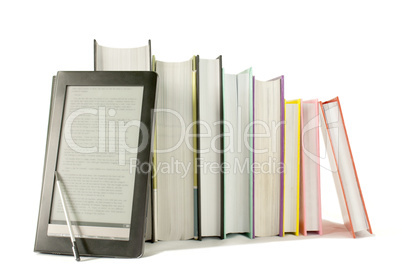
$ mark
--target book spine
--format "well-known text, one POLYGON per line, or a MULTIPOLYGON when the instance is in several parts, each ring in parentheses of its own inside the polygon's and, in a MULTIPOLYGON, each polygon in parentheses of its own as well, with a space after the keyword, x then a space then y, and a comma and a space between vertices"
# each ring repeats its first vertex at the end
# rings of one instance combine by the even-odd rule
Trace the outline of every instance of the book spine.
MULTIPOLYGON (((249 224, 250 230, 249 237, 252 238, 254 237, 254 229, 253 231, 254 223, 254 198, 253 193, 254 189, 253 176, 253 139, 250 135, 249 141, 249 145, 250 149, 249 154, 249 200, 250 203, 249 208, 249 224)), ((249 98, 248 102, 249 106, 249 128, 248 133, 252 135, 253 129, 253 123, 254 107, 253 103, 254 91, 254 79, 252 73, 252 67, 249 70, 249 98)))
MULTIPOLYGON (((153 173, 152 178, 152 205, 153 203, 152 210, 153 230, 152 239, 153 243, 158 241, 158 204, 157 177, 156 173, 157 173, 156 169, 157 163, 157 158, 156 154, 157 150, 157 137, 158 139, 157 132, 157 123, 156 114, 155 116, 154 131, 154 135, 153 146, 154 152, 152 156, 153 162, 152 166, 153 165, 152 169, 153 173)), ((150 56, 152 57, 151 62, 151 67, 152 71, 156 71, 156 60, 155 56, 150 56)), ((158 87, 159 81, 157 84, 156 93, 157 91, 156 101, 158 101, 158 97, 159 91, 158 87)), ((155 108, 158 108, 157 104, 155 104, 155 108)))
POLYGON ((152 57, 151 44, 151 40, 148 40, 149 52, 149 58, 150 66, 149 70, 152 71, 152 66, 153 68, 152 63, 152 57))
MULTIPOLYGON (((221 239, 225 239, 224 228, 224 174, 224 168, 223 170, 224 156, 223 152, 224 146, 224 136, 220 136, 220 148, 219 146, 220 153, 220 170, 221 168, 220 177, 220 200, 221 204, 220 211, 221 224, 220 229, 220 235, 221 239)), ((219 70, 220 102, 220 134, 223 135, 224 133, 224 127, 223 100, 223 77, 222 60, 222 56, 220 56, 216 59, 219 59, 219 70)))
MULTIPOLYGON (((226 186, 225 188, 226 182, 225 169, 222 168, 226 165, 225 155, 224 150, 226 146, 225 136, 221 136, 222 148, 221 157, 222 161, 222 165, 221 182, 222 180, 221 189, 221 203, 222 209, 221 213, 222 217, 221 222, 222 229, 221 230, 221 238, 224 239, 226 238, 226 218, 225 214, 226 212, 225 208, 226 202, 225 195, 226 197, 226 186)), ((224 106, 225 100, 225 73, 223 67, 221 73, 222 78, 221 107, 222 124, 221 128, 223 132, 224 135, 226 130, 225 125, 225 110, 224 106)))
POLYGON ((299 230, 302 235, 307 236, 306 209, 306 186, 304 181, 305 175, 305 165, 304 161, 305 155, 303 150, 304 146, 303 132, 304 128, 304 119, 303 115, 305 107, 303 105, 303 100, 300 105, 300 130, 299 134, 300 140, 300 148, 299 146, 300 154, 300 176, 299 174, 300 180, 299 186, 300 190, 300 194, 299 197, 300 203, 299 226, 299 230))
POLYGON ((94 40, 94 71, 97 71, 97 45, 98 45, 95 39, 94 40))
POLYGON ((195 123, 193 126, 193 149, 197 151, 194 152, 194 238, 197 239, 202 240, 201 223, 201 185, 199 171, 200 173, 200 153, 199 149, 200 145, 200 139, 198 135, 199 127, 199 69, 199 55, 193 57, 193 120, 195 123))
POLYGON ((300 136, 301 132, 301 99, 297 100, 298 114, 297 125, 298 123, 297 130, 297 137, 298 135, 297 142, 297 163, 298 161, 297 170, 297 198, 296 211, 297 209, 296 218, 296 230, 295 235, 298 236, 299 234, 299 222, 300 208, 299 210, 300 204, 300 170, 301 166, 300 161, 301 161, 300 156, 300 144, 301 140, 300 136))
MULTIPOLYGON (((254 155, 251 160, 251 167, 252 183, 252 204, 253 202, 252 209, 252 238, 255 238, 255 176, 253 166, 255 162, 254 159, 254 155)), ((254 106, 255 96, 254 91, 255 93, 255 76, 253 76, 252 83, 252 124, 252 132, 253 136, 251 137, 253 142, 252 149, 251 147, 252 152, 254 152, 255 140, 255 135, 254 137, 255 131, 254 127, 255 111, 254 106)))
MULTIPOLYGON (((318 214, 319 232, 318 230, 319 235, 322 235, 323 231, 322 230, 322 219, 321 198, 321 192, 320 171, 320 160, 317 160, 317 183, 318 201, 317 199, 318 205, 318 214)), ((315 106, 316 124, 317 128, 316 131, 316 143, 317 141, 316 152, 317 156, 320 156, 320 147, 319 126, 320 121, 319 116, 319 105, 318 100, 314 101, 315 106)))
POLYGON ((280 142, 281 140, 280 147, 280 162, 282 166, 282 172, 280 175, 280 206, 279 231, 279 235, 282 236, 284 235, 284 167, 285 163, 284 159, 285 155, 285 143, 284 145, 285 139, 285 113, 284 90, 284 76, 281 76, 280 79, 280 117, 282 124, 281 122, 280 129, 280 142))

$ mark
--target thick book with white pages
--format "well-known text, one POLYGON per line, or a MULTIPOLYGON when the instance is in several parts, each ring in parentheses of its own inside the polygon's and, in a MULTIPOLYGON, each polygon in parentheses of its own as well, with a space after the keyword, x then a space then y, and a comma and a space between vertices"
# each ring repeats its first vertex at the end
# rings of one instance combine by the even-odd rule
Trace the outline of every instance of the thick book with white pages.
POLYGON ((254 177, 254 237, 271 236, 282 234, 282 209, 281 194, 283 194, 283 148, 284 136, 283 132, 284 126, 284 101, 283 76, 267 81, 254 80, 254 87, 254 167, 253 171, 254 177))
POLYGON ((301 101, 300 155, 300 233, 306 236, 308 232, 314 232, 322 235, 321 205, 320 178, 320 155, 319 132, 319 118, 318 101, 316 100, 301 101))
POLYGON ((199 228, 197 206, 198 195, 195 176, 194 147, 194 106, 196 85, 196 78, 194 66, 195 62, 194 58, 181 62, 163 62, 153 58, 153 66, 159 78, 158 89, 158 99, 156 113, 156 118, 154 168, 153 195, 154 205, 155 240, 178 240, 198 238, 199 228))
MULTIPOLYGON (((147 45, 139 47, 124 48, 108 47, 100 45, 95 39, 94 42, 94 71, 151 71, 151 41, 149 40, 147 45)), ((152 240, 153 231, 152 218, 152 205, 151 194, 147 195, 149 196, 147 213, 146 240, 152 240)), ((151 187, 152 180, 150 175, 149 181, 150 185, 148 186, 149 194, 151 191, 151 187)))
POLYGON ((237 74, 224 74, 223 115, 224 113, 224 161, 222 170, 224 173, 224 235, 231 233, 244 233, 251 238, 253 237, 253 181, 252 168, 253 154, 252 150, 253 146, 252 133, 253 111, 253 100, 252 102, 253 82, 252 71, 249 69, 237 74))
POLYGON ((222 153, 221 149, 222 113, 222 95, 223 91, 222 76, 222 57, 220 56, 216 59, 200 59, 197 55, 196 60, 197 79, 196 110, 197 135, 197 171, 196 176, 199 193, 199 205, 198 205, 201 228, 199 238, 211 236, 223 237, 223 180, 221 168, 221 163, 222 153))
POLYGON ((372 233, 372 231, 362 193, 348 137, 346 130, 344 118, 338 97, 325 102, 320 102, 320 114, 323 138, 326 145, 327 152, 336 188, 344 222, 346 227, 355 238, 357 234, 367 232, 372 233))
POLYGON ((285 101, 285 171, 284 194, 284 227, 283 234, 288 233, 299 234, 299 186, 300 164, 300 115, 301 99, 290 101, 285 101))
POLYGON ((100 45, 95 39, 94 42, 94 67, 95 71, 146 71, 151 70, 151 41, 149 40, 147 45, 139 47, 124 48, 108 47, 100 45))

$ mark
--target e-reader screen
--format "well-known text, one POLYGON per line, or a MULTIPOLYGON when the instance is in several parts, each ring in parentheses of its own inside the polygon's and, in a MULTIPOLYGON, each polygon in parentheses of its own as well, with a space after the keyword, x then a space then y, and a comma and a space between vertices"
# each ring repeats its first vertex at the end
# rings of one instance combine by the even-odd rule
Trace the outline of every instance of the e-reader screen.
MULTIPOLYGON (((57 160, 56 169, 60 178, 62 190, 75 237, 104 239, 129 240, 133 202, 136 169, 135 164, 140 143, 141 113, 144 87, 140 86, 67 86, 57 160)), ((58 187, 54 186, 51 210, 48 228, 48 236, 69 236, 58 187)))

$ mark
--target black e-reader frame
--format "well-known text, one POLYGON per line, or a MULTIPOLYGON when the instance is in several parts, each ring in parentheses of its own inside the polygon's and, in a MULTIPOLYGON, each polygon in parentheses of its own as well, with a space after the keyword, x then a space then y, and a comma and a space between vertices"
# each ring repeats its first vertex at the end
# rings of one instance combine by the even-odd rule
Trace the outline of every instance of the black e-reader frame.
MULTIPOLYGON (((150 136, 145 136, 140 129, 138 141, 145 139, 148 141, 144 148, 139 148, 137 155, 137 167, 143 163, 149 163, 151 151, 153 134, 153 113, 156 97, 157 73, 149 71, 73 71, 58 72, 53 81, 47 140, 43 176, 41 198, 34 252, 73 255, 71 241, 69 237, 48 236, 48 227, 50 220, 53 196, 56 187, 54 175, 57 165, 60 138, 63 122, 63 114, 68 86, 94 86, 117 87, 121 86, 130 87, 143 87, 143 91, 141 115, 141 123, 147 127, 150 136)), ((76 238, 80 255, 85 256, 116 257, 127 257, 132 258, 141 257, 143 253, 147 211, 147 204, 149 191, 147 190, 149 173, 136 170, 133 201, 131 216, 131 222, 128 240, 120 240, 89 238, 76 238)))

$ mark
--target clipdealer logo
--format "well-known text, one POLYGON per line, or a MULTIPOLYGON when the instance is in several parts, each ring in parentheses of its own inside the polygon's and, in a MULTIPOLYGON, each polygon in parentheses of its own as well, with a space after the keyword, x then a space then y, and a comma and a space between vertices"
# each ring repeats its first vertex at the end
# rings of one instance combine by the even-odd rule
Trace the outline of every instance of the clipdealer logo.
MULTIPOLYGON (((237 121, 235 125, 228 121, 221 121, 215 122, 211 125, 205 121, 192 122, 186 126, 184 119, 178 112, 170 109, 155 109, 151 112, 156 116, 173 117, 179 134, 176 141, 172 142, 171 146, 164 148, 154 148, 151 142, 153 153, 160 157, 170 154, 183 146, 192 152, 204 154, 209 152, 231 154, 235 154, 234 160, 220 163, 206 160, 202 158, 198 160, 199 167, 198 171, 203 172, 219 173, 252 171, 256 173, 281 173, 285 171, 285 165, 279 161, 279 156, 278 144, 280 129, 284 122, 276 122, 268 123, 261 121, 253 121, 242 128, 238 128, 241 118, 241 109, 239 107, 237 121), (249 158, 242 158, 236 154, 240 154, 245 150, 254 154, 262 154, 266 153, 270 154, 264 162, 251 162, 249 158), (195 137, 208 139, 209 145, 196 149, 193 142, 195 137), (270 139, 269 147, 258 149, 251 143, 255 140, 263 140, 270 139), (213 129, 221 126, 224 125, 224 134, 213 135, 213 129), (202 132, 195 135, 193 131, 196 124, 202 132), (258 125, 261 132, 257 133, 253 132, 258 125), (224 146, 219 146, 223 136, 224 146)), ((193 161, 188 163, 171 157, 162 161, 157 161, 157 166, 150 162, 140 162, 135 158, 126 159, 126 153, 138 154, 146 148, 151 135, 148 127, 139 120, 132 120, 127 122, 119 120, 111 120, 116 114, 116 110, 112 108, 101 107, 97 108, 82 108, 71 113, 66 120, 64 138, 70 149, 76 152, 85 154, 98 153, 118 153, 118 164, 123 166, 129 163, 130 172, 137 171, 148 172, 154 169, 153 173, 177 173, 184 177, 194 168, 193 161), (74 122, 79 120, 83 115, 96 117, 97 124, 97 145, 81 147, 74 139, 72 133, 74 122), (128 146, 126 133, 133 128, 138 134, 138 146, 128 146), (106 121, 106 112, 109 117, 106 121)), ((313 153, 302 145, 301 149, 307 157, 316 163, 320 163, 321 167, 328 168, 319 162, 326 158, 313 153)), ((316 118, 304 125, 302 136, 311 130, 320 127, 316 118)), ((330 127, 334 130, 338 128, 334 122, 330 127)))

